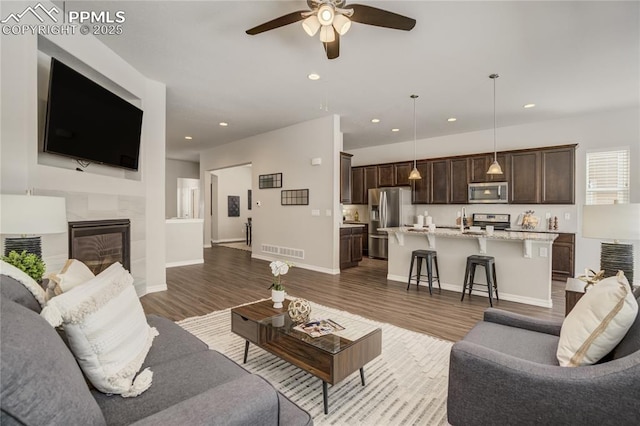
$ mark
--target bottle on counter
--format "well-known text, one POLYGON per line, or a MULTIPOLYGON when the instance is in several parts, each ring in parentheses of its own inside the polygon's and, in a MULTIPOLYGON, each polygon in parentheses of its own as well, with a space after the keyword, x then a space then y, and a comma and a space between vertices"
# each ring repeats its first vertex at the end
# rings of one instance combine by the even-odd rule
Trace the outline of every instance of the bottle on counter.
POLYGON ((359 215, 358 210, 356 210, 354 215, 354 219, 357 223, 359 220, 359 215))

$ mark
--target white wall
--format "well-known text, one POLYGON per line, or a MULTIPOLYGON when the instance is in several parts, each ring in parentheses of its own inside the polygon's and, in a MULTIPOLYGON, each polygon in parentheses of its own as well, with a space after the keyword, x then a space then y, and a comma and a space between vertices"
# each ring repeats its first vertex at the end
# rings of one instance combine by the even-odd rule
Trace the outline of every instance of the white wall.
MULTIPOLYGON (((129 172, 120 171, 110 176, 91 172, 91 165, 85 173, 69 168, 49 165, 39 162, 38 141, 38 55, 39 43, 37 35, 2 35, 0 93, 1 193, 23 193, 27 189, 33 189, 35 193, 56 193, 68 199, 68 220, 103 219, 118 217, 132 217, 132 272, 138 294, 166 288, 165 261, 164 187, 165 175, 164 155, 165 149, 165 85, 146 78, 91 35, 41 36, 40 46, 54 47, 62 54, 75 59, 76 63, 119 86, 137 98, 144 113, 141 143, 140 172, 132 178, 129 172)), ((43 237, 43 257, 50 271, 60 269, 67 256, 68 250, 66 234, 43 237)), ((1 2, 0 15, 5 16, 16 8, 24 8, 26 3, 1 2)), ((46 7, 53 7, 51 3, 43 2, 46 7)))
MULTIPOLYGON (((587 151, 621 147, 629 147, 631 154, 631 202, 640 204, 640 109, 636 107, 627 109, 596 113, 566 119, 549 121, 517 126, 498 128, 498 150, 506 150, 577 143, 576 158, 576 205, 562 206, 523 205, 513 206, 493 206, 489 209, 476 205, 467 207, 470 212, 505 212, 513 215, 527 209, 535 210, 542 218, 547 211, 559 217, 561 231, 576 232, 576 275, 582 274, 585 268, 597 269, 599 265, 600 241, 581 237, 581 225, 582 207, 585 201, 586 179, 585 161, 587 151), (564 213, 569 213, 572 218, 568 221, 564 219, 564 213)), ((417 141, 417 158, 426 158, 477 153, 491 151, 493 144, 493 129, 421 140, 417 141)), ((413 159, 413 141, 347 151, 353 154, 352 165, 356 166, 413 159)), ((435 223, 443 222, 450 223, 455 219, 455 212, 463 206, 431 206, 418 206, 418 211, 427 209, 434 218, 435 223)), ((640 242, 635 241, 635 271, 640 271, 640 242)), ((640 283, 640 273, 635 272, 635 282, 640 283)))
POLYGON ((252 166, 245 166, 235 167, 218 170, 211 173, 218 177, 217 182, 217 210, 212 218, 212 221, 217 221, 217 227, 212 227, 212 242, 216 243, 228 241, 246 240, 245 227, 248 217, 252 217, 253 210, 249 210, 248 201, 248 190, 252 188, 252 166), (228 196, 240 196, 240 217, 228 217, 228 196))
POLYGON ((165 214, 166 218, 177 217, 177 179, 180 178, 200 179, 198 162, 193 162, 180 160, 166 159, 165 176, 165 214))
MULTIPOLYGON (((305 259, 291 259, 297 266, 329 273, 339 273, 338 228, 341 219, 339 203, 339 153, 342 146, 342 136, 339 130, 339 117, 334 115, 302 123, 221 146, 202 152, 200 156, 201 179, 207 189, 211 181, 211 170, 251 163, 253 198, 253 246, 252 257, 267 259, 286 258, 262 251, 262 244, 305 250, 305 259), (310 199, 308 206, 280 206, 280 189, 309 189, 310 199), (283 187, 276 189, 258 189, 258 175, 283 172, 283 187), (311 166, 311 158, 322 157, 322 166, 311 166), (312 216, 312 210, 319 210, 320 216, 312 216), (263 206, 256 207, 259 200, 263 206)), ((205 214, 205 236, 210 235, 211 229, 210 215, 205 214)), ((209 206, 210 199, 209 191, 205 190, 205 206, 209 206)), ((226 208, 226 200, 222 207, 226 208)))

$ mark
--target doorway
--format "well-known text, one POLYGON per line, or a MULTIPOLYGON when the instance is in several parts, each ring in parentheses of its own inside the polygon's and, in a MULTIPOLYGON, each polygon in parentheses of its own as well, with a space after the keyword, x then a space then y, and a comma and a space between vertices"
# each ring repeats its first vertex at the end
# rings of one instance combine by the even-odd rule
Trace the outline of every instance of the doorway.
POLYGON ((209 214, 211 232, 210 236, 212 244, 227 245, 237 245, 237 248, 250 249, 250 242, 248 236, 251 229, 247 224, 252 223, 252 208, 250 199, 252 188, 252 165, 248 164, 209 171, 210 177, 210 186, 209 190, 210 204, 209 214))

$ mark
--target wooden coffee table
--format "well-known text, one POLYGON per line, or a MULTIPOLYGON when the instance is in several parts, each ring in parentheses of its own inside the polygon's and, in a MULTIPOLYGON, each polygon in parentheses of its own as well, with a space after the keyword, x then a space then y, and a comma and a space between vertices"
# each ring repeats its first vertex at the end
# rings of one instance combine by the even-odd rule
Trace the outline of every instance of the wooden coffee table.
POLYGON ((231 309, 231 323, 232 331, 245 339, 244 363, 246 364, 250 342, 263 349, 321 379, 323 386, 324 413, 328 415, 328 384, 335 385, 359 369, 362 385, 365 386, 364 365, 381 354, 382 330, 369 324, 336 314, 323 311, 319 308, 314 308, 311 313, 311 318, 319 319, 328 318, 346 328, 333 334, 313 338, 307 334, 293 329, 296 324, 292 322, 287 313, 289 300, 285 300, 283 308, 279 309, 272 308, 273 302, 267 300, 231 309))

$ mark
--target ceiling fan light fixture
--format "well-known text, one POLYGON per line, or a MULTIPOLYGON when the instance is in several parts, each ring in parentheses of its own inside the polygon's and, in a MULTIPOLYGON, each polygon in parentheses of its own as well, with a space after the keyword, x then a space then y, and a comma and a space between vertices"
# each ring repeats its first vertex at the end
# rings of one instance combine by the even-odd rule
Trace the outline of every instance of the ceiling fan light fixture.
POLYGON ((311 37, 315 35, 320 28, 321 24, 316 15, 311 15, 302 22, 302 26, 305 32, 311 37))
POLYGON ((320 30, 320 40, 324 43, 329 43, 335 41, 335 35, 334 28, 330 25, 323 25, 320 30))
POLYGON ((323 4, 318 8, 317 17, 321 25, 332 25, 335 15, 335 11, 333 5, 329 4, 323 4))
POLYGON ((336 15, 335 15, 334 19, 332 24, 335 29, 340 35, 344 35, 347 33, 351 26, 351 20, 345 16, 340 14, 336 15))

